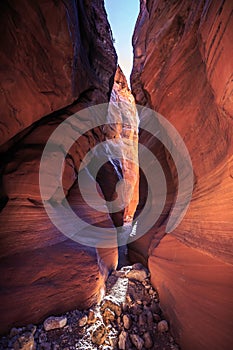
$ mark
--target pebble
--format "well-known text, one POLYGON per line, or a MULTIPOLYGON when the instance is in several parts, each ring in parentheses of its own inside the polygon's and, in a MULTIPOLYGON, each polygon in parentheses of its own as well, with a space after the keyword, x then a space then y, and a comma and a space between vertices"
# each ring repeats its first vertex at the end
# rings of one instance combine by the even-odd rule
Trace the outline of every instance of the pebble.
POLYGON ((152 330, 154 322, 153 317, 153 316, 152 312, 151 312, 149 307, 145 307, 147 308, 144 308, 146 315, 147 321, 147 325, 149 330, 152 330))
POLYGON ((147 278, 147 272, 143 269, 141 270, 132 270, 126 273, 126 277, 130 279, 133 279, 141 282, 147 278))
POLYGON ((78 323, 79 327, 83 327, 87 324, 88 320, 88 319, 87 315, 83 315, 78 321, 78 323))
POLYGON ((107 325, 113 322, 114 322, 115 318, 115 315, 114 311, 113 311, 108 308, 106 308, 105 310, 104 308, 103 317, 104 323, 107 325))
POLYGON ((147 333, 144 333, 143 337, 144 341, 144 346, 146 349, 150 349, 153 345, 153 342, 151 336, 149 332, 145 332, 147 333))
POLYGON ((128 330, 130 329, 132 324, 132 320, 130 316, 131 315, 126 314, 124 315, 123 316, 123 324, 124 328, 128 330))
POLYGON ((32 333, 28 332, 26 332, 18 337, 16 341, 14 342, 13 347, 14 350, 35 350, 36 346, 32 333))
POLYGON ((95 322, 97 318, 95 313, 93 309, 90 309, 88 313, 88 323, 90 324, 95 323, 95 322))
POLYGON ((162 333, 168 331, 168 324, 166 320, 163 320, 159 322, 158 325, 158 331, 162 333))
POLYGON ((39 343, 41 344, 47 341, 47 337, 46 333, 41 333, 39 336, 39 343))
POLYGON ((131 313, 134 315, 140 315, 142 311, 142 309, 137 304, 133 304, 130 308, 131 313))
POLYGON ((99 345, 103 344, 105 342, 106 336, 106 330, 104 324, 100 324, 93 330, 91 338, 93 343, 99 345))
POLYGON ((118 316, 120 316, 122 312, 121 305, 121 304, 117 299, 110 295, 109 295, 104 298, 104 299, 101 306, 101 310, 103 313, 104 309, 108 308, 113 311, 118 316))
POLYGON ((145 313, 141 313, 139 316, 138 321, 138 325, 140 329, 144 329, 145 328, 147 319, 146 320, 146 315, 145 313))
POLYGON ((119 339, 115 336, 110 336, 109 339, 110 346, 113 348, 115 348, 117 344, 118 340, 119 339))
POLYGON ((51 316, 45 320, 43 324, 45 331, 49 331, 50 330, 62 328, 66 325, 67 321, 67 318, 64 316, 59 317, 51 316))
POLYGON ((140 335, 134 334, 130 334, 130 338, 133 344, 136 348, 136 349, 141 350, 142 350, 144 343, 143 339, 138 336, 140 335))
POLYGON ((119 349, 122 350, 127 350, 126 347, 126 341, 127 333, 124 331, 122 331, 119 336, 118 345, 119 349))

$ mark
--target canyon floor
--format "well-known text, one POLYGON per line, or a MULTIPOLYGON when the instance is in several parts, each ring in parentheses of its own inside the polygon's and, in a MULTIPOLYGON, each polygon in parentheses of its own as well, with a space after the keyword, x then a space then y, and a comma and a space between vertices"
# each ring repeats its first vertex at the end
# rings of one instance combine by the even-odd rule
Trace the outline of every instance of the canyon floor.
POLYGON ((107 350, 116 349, 129 350, 140 349, 177 350, 179 349, 169 331, 169 324, 164 318, 161 310, 159 306, 159 296, 150 283, 150 275, 147 269, 140 264, 128 265, 121 266, 127 262, 127 258, 124 255, 124 247, 120 251, 121 258, 120 263, 121 268, 111 273, 106 282, 106 290, 101 304, 95 306, 91 309, 82 311, 78 310, 74 310, 58 317, 52 316, 46 319, 43 324, 35 325, 29 325, 19 328, 12 328, 9 334, 1 338, 0 343, 0 349, 47 350, 107 350))

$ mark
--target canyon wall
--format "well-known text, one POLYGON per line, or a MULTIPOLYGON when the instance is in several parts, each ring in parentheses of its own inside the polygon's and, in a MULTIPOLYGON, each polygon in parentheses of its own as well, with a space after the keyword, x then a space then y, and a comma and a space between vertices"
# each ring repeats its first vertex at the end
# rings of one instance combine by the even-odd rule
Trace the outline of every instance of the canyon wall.
POLYGON ((0 3, 1 17, 0 29, 2 38, 0 55, 2 64, 0 73, 1 81, 1 102, 2 118, 0 143, 4 143, 18 133, 42 117, 69 105, 82 96, 94 103, 99 103, 108 101, 113 83, 116 66, 116 54, 113 48, 111 30, 106 18, 103 0, 89 1, 52 1, 44 3, 26 0, 20 2, 15 0, 11 1, 6 1, 0 3))
POLYGON ((114 83, 111 95, 109 112, 108 117, 109 122, 114 121, 114 124, 105 127, 105 134, 107 138, 120 138, 121 142, 119 143, 122 173, 124 181, 122 190, 123 200, 125 202, 124 217, 124 222, 131 222, 133 218, 139 199, 138 183, 139 179, 138 154, 138 125, 139 123, 135 100, 130 90, 126 79, 119 65, 115 75, 114 83))
MULTIPOLYGON (((0 74, 2 95, 0 104, 2 113, 0 128, 1 132, 0 147, 2 163, 1 173, 0 258, 1 287, 0 292, 1 303, 0 310, 2 318, 0 332, 4 332, 13 326, 42 321, 45 316, 64 312, 73 308, 86 308, 99 301, 102 295, 106 276, 109 270, 116 267, 118 259, 117 248, 90 247, 69 239, 54 226, 47 215, 42 202, 39 186, 39 169, 41 156, 46 142, 54 130, 71 115, 88 106, 108 102, 110 97, 117 65, 117 57, 113 46, 111 32, 102 0, 88 1, 51 1, 47 2, 23 0, 19 1, 2 1, 0 7, 1 19, 0 23, 1 39, 0 55, 2 64, 0 74)), ((51 186, 55 190, 48 199, 52 206, 61 205, 66 198, 73 211, 87 223, 95 234, 102 227, 114 231, 113 222, 108 214, 89 207, 82 198, 76 179, 80 162, 89 149, 106 138, 101 126, 93 128, 94 119, 87 112, 83 118, 78 117, 76 127, 79 131, 86 126, 90 130, 73 143, 65 158, 62 176, 63 192, 57 182, 48 183, 48 190, 51 186)), ((113 188, 119 179, 113 168, 106 167, 101 170, 106 184, 113 188)), ((52 164, 48 161, 46 170, 48 177, 52 170, 52 164)), ((115 219, 122 223, 124 212, 115 219)), ((91 181, 95 181, 87 171, 85 175, 91 181)), ((62 139, 60 143, 60 153, 63 154, 62 139)), ((99 185, 98 190, 101 195, 102 190, 99 185)), ((86 193, 91 190, 87 186, 86 193)))
MULTIPOLYGON (((141 0, 141 7, 133 38, 134 56, 134 65, 131 77, 132 89, 137 103, 149 107, 163 115, 179 132, 187 147, 192 161, 194 177, 194 188, 190 205, 186 214, 179 226, 167 235, 165 231, 165 227, 175 201, 179 185, 175 165, 164 146, 156 139, 141 129, 139 141, 154 153, 160 162, 166 175, 168 194, 165 207, 159 220, 147 234, 130 245, 130 256, 132 260, 141 260, 148 263, 152 282, 158 289, 162 308, 169 319, 171 328, 182 349, 205 349, 226 350, 232 346, 232 326, 233 318, 232 289, 233 285, 232 268, 233 177, 233 85, 232 81, 233 63, 233 3, 229 0, 223 1, 185 0, 181 1, 141 0)), ((141 175, 140 184, 140 208, 146 202, 146 179, 141 175)))

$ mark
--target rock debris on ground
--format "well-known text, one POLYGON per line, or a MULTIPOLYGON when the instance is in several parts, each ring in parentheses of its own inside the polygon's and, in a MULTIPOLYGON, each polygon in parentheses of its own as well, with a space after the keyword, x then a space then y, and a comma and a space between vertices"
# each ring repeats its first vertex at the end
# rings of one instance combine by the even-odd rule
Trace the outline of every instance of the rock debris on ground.
POLYGON ((178 350, 179 348, 170 334, 168 322, 163 317, 159 304, 158 294, 152 287, 150 283, 148 270, 140 264, 135 264, 131 266, 125 266, 118 270, 112 272, 106 283, 106 293, 101 303, 88 310, 81 311, 75 310, 58 317, 52 316, 48 318, 40 325, 29 325, 19 328, 12 328, 9 334, 1 338, 0 343, 0 349, 27 350, 112 350, 116 349, 123 350, 143 350, 147 349, 168 350, 178 350))

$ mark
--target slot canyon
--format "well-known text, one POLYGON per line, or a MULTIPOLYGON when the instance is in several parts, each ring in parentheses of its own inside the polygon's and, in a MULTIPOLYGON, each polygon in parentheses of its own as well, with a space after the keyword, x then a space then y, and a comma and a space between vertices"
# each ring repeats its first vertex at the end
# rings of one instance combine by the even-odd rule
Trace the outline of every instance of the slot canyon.
POLYGON ((0 5, 0 59, 1 109, 0 132, 1 173, 0 220, 0 349, 47 350, 71 349, 110 350, 156 349, 161 350, 230 350, 233 345, 233 84, 233 0, 138 0, 140 7, 132 38, 133 64, 129 83, 119 62, 104 0, 1 0, 0 5))

